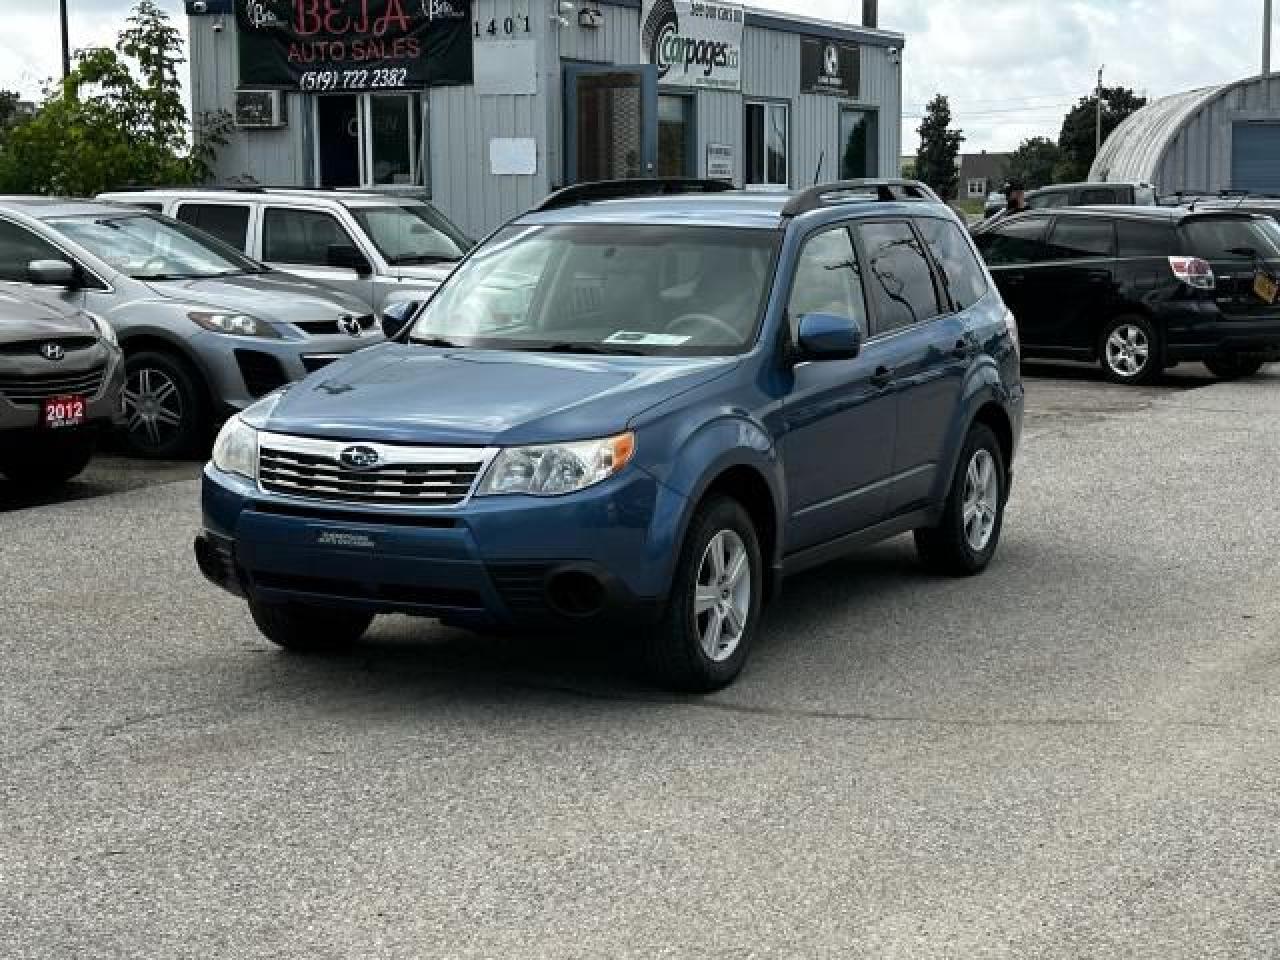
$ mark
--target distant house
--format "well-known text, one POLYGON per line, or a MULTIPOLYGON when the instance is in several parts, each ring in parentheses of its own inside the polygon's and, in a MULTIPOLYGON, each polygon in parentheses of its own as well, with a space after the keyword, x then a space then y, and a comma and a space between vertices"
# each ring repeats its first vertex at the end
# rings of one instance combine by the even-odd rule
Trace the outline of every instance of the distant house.
POLYGON ((1011 157, 1011 153, 990 153, 984 151, 974 154, 961 154, 959 161, 959 191, 962 199, 984 199, 989 192, 999 190, 1005 179, 1009 161, 1011 157))

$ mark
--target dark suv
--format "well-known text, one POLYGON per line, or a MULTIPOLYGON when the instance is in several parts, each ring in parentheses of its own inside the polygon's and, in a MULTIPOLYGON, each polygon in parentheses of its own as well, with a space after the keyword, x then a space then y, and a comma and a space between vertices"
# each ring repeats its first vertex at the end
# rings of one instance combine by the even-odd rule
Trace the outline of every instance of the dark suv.
POLYGON ((423 308, 386 317, 392 342, 340 361, 231 419, 219 435, 203 484, 203 532, 195 544, 198 563, 212 581, 247 598, 257 625, 270 640, 294 650, 332 650, 356 642, 377 613, 404 612, 479 624, 588 624, 609 619, 640 630, 655 677, 676 688, 707 691, 731 682, 747 657, 765 597, 777 592, 783 576, 887 537, 912 531, 927 564, 961 576, 985 569, 997 547, 1024 405, 1013 322, 955 215, 924 186, 907 181, 847 182, 817 187, 791 197, 733 192, 717 181, 639 181, 569 187, 499 231, 470 254, 423 308))
POLYGON ((1256 373, 1263 363, 1280 359, 1280 306, 1276 303, 1280 261, 1280 228, 1272 219, 1240 211, 1146 207, 1099 207, 1023 213, 975 233, 975 240, 1018 324, 1024 356, 1097 362, 1113 381, 1134 384, 1151 382, 1163 369, 1184 361, 1202 361, 1220 378, 1236 378, 1256 373))

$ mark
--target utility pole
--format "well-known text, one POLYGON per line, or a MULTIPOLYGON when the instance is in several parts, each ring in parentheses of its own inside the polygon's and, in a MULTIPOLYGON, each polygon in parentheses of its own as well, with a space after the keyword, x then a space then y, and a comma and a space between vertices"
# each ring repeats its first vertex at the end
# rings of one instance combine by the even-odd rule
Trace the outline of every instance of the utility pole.
POLYGON ((1097 77, 1096 100, 1096 119, 1095 142, 1095 158, 1100 151, 1101 143, 1102 103, 1102 80, 1104 65, 1099 67, 1097 77))
POLYGON ((1264 0, 1263 44, 1262 55, 1262 75, 1270 74, 1272 15, 1272 0, 1264 0))
POLYGON ((61 32, 61 44, 62 76, 65 81, 70 74, 70 57, 67 10, 67 0, 59 0, 61 32))

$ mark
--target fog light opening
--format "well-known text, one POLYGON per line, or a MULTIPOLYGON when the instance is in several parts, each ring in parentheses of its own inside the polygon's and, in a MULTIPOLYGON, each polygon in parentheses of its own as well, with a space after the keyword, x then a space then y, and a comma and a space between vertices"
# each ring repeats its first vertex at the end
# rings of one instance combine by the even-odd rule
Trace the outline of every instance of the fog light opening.
POLYGON ((547 589, 548 604, 557 613, 566 617, 579 618, 589 617, 599 613, 603 606, 605 595, 604 587, 596 577, 583 571, 566 571, 554 575, 550 580, 547 589))

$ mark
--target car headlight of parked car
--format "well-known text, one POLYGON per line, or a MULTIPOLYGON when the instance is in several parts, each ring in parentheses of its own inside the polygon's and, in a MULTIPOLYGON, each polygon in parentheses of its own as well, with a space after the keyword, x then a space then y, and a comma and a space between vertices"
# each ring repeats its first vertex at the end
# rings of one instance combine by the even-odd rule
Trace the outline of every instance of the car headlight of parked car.
POLYGON ((629 432, 602 439, 543 445, 506 448, 499 453, 490 466, 476 495, 525 494, 551 496, 571 493, 600 482, 618 473, 633 456, 635 448, 635 434, 629 432))
POLYGON ((258 431, 248 425, 240 416, 236 415, 230 418, 219 431, 212 452, 212 461, 215 467, 223 472, 237 474, 251 480, 256 480, 258 457, 258 431))
POLYGON ((267 338, 279 338, 280 334, 267 323, 251 315, 231 312, 217 312, 193 311, 188 313, 188 317, 200 327, 218 333, 267 338))
POLYGON ((112 346, 119 346, 118 338, 114 329, 108 321, 92 313, 86 313, 97 332, 100 338, 112 346))

